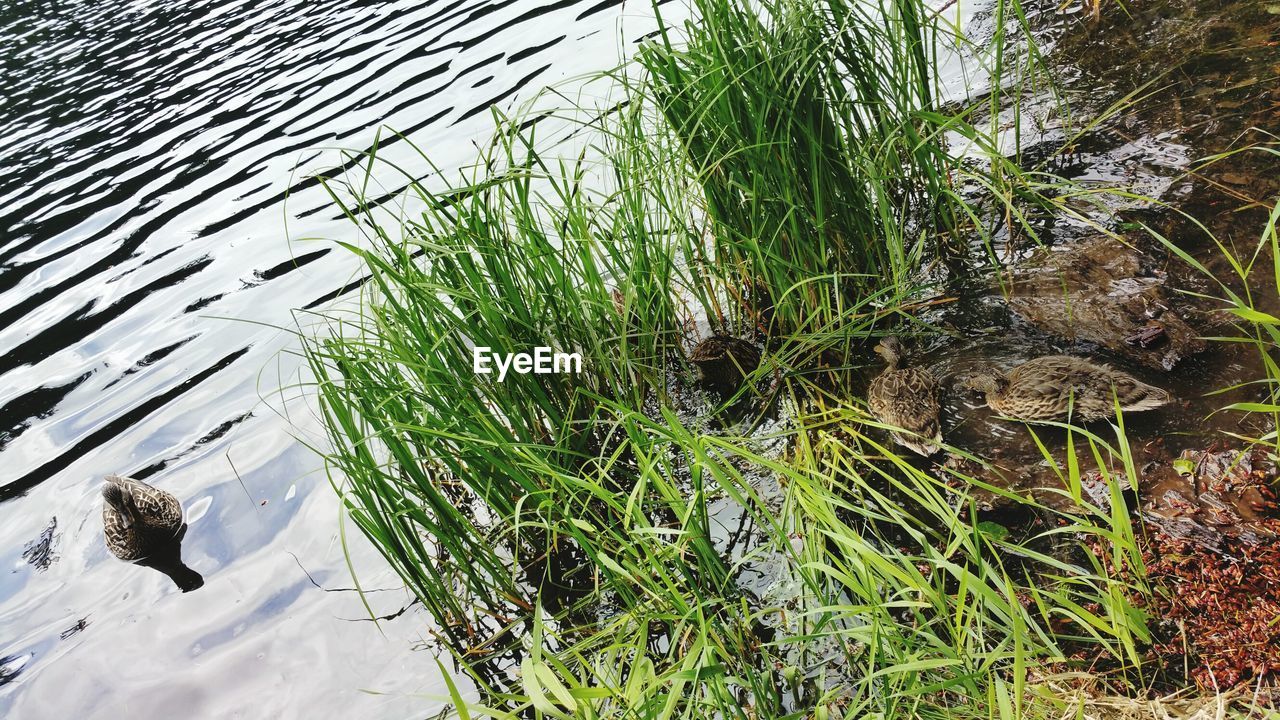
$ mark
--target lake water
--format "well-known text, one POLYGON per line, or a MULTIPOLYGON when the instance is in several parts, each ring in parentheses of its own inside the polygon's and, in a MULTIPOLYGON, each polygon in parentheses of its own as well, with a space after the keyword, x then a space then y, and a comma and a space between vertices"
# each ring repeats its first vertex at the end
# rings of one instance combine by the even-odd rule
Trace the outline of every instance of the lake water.
MULTIPOLYGON (((443 693, 433 655, 414 647, 430 625, 416 607, 375 625, 351 588, 336 497, 317 457, 293 437, 314 426, 297 390, 275 391, 297 380, 292 310, 326 303, 357 271, 352 259, 322 240, 352 233, 309 174, 341 164, 338 148, 365 149, 383 125, 408 133, 443 167, 464 162, 490 125, 489 105, 509 106, 544 85, 616 64, 622 50, 654 27, 649 6, 612 0, 433 2, 50 0, 18 0, 0 10, 0 401, 0 715, 6 718, 235 717, 423 717, 443 693), (161 573, 117 561, 102 544, 100 481, 107 472, 141 477, 182 497, 192 521, 183 546, 185 561, 206 578, 203 589, 184 595, 161 573)), ((396 615, 411 601, 353 527, 344 540, 362 578, 376 615, 396 615)), ((412 164, 409 149, 390 142, 382 153, 412 164)))

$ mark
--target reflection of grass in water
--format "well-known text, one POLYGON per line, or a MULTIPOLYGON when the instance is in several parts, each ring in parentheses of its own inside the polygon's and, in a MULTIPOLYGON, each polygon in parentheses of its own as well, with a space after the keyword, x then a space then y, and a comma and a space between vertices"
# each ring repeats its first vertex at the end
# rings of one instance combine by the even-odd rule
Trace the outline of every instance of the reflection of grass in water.
POLYGON ((549 156, 517 118, 498 117, 499 130, 476 165, 444 192, 412 184, 422 215, 389 220, 365 200, 366 178, 333 193, 369 241, 351 247, 372 274, 357 312, 327 315, 328 329, 306 343, 332 445, 326 457, 352 517, 430 610, 442 637, 489 706, 561 717, 1025 716, 1031 668, 1085 650, 1122 678, 1144 684, 1139 649, 1147 637, 1144 615, 1129 602, 1142 565, 1114 466, 1136 486, 1136 474, 1122 428, 1113 443, 1085 433, 1060 474, 1080 513, 1063 514, 1011 495, 1009 501, 1056 522, 1018 533, 979 517, 971 491, 984 483, 957 470, 938 473, 884 445, 861 409, 806 370, 814 348, 854 346, 909 295, 921 262, 981 231, 984 211, 952 188, 960 177, 986 189, 1011 225, 1039 198, 983 132, 933 107, 933 46, 924 8, 913 0, 885 2, 874 11, 836 0, 812 6, 769 4, 765 21, 718 0, 704 0, 686 44, 664 35, 616 79, 627 94, 625 107, 584 127, 603 162, 549 156), (710 432, 687 417, 689 370, 681 360, 689 303, 724 331, 767 330, 771 352, 751 383, 763 389, 776 377, 789 420, 752 436, 710 432), (504 383, 470 372, 472 346, 519 350, 546 344, 585 356, 582 375, 509 375, 504 383), (740 508, 759 535, 747 550, 727 555, 715 511, 726 501, 740 508), (958 166, 938 140, 943 127, 991 151, 987 170, 958 166), (738 584, 743 568, 776 568, 773 591, 760 598, 738 584), (1083 477, 1097 466, 1112 502, 1092 508, 1082 493, 1083 477), (1104 539, 1114 555, 1105 562, 1078 549, 1080 536, 1104 539))

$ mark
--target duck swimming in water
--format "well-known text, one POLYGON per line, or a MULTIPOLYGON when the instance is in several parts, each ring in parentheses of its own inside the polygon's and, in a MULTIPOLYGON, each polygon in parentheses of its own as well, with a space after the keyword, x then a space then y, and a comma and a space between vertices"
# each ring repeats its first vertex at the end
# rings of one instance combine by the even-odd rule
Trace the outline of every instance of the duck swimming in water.
POLYGON ((104 537, 108 549, 119 559, 154 568, 169 576, 184 593, 202 586, 204 578, 181 562, 181 542, 187 530, 180 501, 172 494, 140 481, 117 475, 107 475, 102 489, 104 537))
POLYGON ((942 437, 939 420, 940 408, 938 397, 939 385, 933 374, 925 369, 899 366, 906 354, 905 349, 898 337, 885 337, 874 349, 885 359, 888 367, 872 381, 869 389, 868 404, 873 415, 881 422, 907 432, 892 432, 894 440, 919 454, 927 457, 939 452, 942 437))
POLYGON ((992 368, 969 378, 965 383, 970 388, 984 393, 987 405, 998 413, 1013 418, 1029 421, 1064 420, 1073 417, 1085 422, 1113 418, 1117 404, 1122 412, 1134 412, 1154 409, 1169 403, 1173 399, 1167 391, 1142 382, 1127 373, 1077 357, 1055 355, 1036 358, 1017 366, 1006 374, 992 368))
POLYGON ((717 389, 728 392, 736 391, 747 377, 756 370, 761 361, 761 352, 756 346, 745 340, 727 335, 714 335, 698 343, 691 351, 689 359, 697 368, 704 383, 717 389))

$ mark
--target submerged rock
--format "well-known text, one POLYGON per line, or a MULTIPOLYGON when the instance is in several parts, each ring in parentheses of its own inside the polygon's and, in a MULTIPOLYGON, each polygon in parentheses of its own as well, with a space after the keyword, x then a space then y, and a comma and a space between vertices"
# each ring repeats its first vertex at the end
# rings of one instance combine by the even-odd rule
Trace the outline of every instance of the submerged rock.
POLYGON ((1090 341, 1119 356, 1154 369, 1170 370, 1181 360, 1204 350, 1207 345, 1175 309, 1180 301, 1164 287, 1164 274, 1155 268, 1150 258, 1113 238, 1099 237, 1061 248, 1045 248, 1035 253, 1027 262, 1014 269, 1008 304, 1027 321, 1045 331, 1072 340, 1090 341))

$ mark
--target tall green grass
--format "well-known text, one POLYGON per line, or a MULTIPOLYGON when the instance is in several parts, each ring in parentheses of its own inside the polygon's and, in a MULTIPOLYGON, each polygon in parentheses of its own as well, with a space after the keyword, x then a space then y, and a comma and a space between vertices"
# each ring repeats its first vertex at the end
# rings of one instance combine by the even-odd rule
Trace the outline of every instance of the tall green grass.
POLYGON ((923 252, 956 222, 949 172, 954 164, 939 139, 939 127, 927 112, 935 108, 932 29, 924 22, 924 6, 913 2, 766 2, 757 7, 718 0, 698 2, 696 20, 677 30, 664 30, 658 42, 641 47, 637 61, 646 74, 646 97, 658 111, 700 190, 711 242, 690 249, 707 273, 743 295, 749 316, 768 334, 792 333, 826 326, 843 314, 841 304, 910 280, 923 252))
POLYGON ((334 194, 352 220, 375 228, 368 246, 346 245, 364 260, 371 277, 358 316, 340 316, 306 348, 337 451, 334 470, 349 481, 354 519, 432 608, 453 642, 473 637, 475 627, 454 625, 472 616, 473 602, 495 616, 534 605, 524 581, 507 563, 537 566, 554 547, 577 498, 590 507, 590 492, 562 496, 556 481, 608 461, 612 441, 601 401, 638 405, 660 381, 678 338, 673 296, 668 292, 673 250, 629 215, 625 193, 619 210, 604 216, 579 189, 585 169, 577 165, 547 165, 536 152, 533 137, 513 130, 497 135, 471 177, 446 194, 432 194, 413 186, 425 209, 391 237, 366 205, 334 194), (522 352, 547 343, 586 358, 581 374, 511 374, 504 382, 472 371, 473 347, 522 352), (512 528, 508 536, 490 537, 494 525, 512 528))
POLYGON ((1114 466, 1136 483, 1125 440, 1077 435, 1113 496, 1110 508, 1089 508, 1078 492, 1089 463, 1056 468, 1082 508, 1066 514, 1004 492, 1013 511, 1061 520, 1018 538, 979 513, 973 493, 984 481, 960 471, 928 471, 877 440, 876 424, 841 387, 812 381, 804 363, 821 349, 854 347, 885 325, 920 282, 922 264, 987 233, 983 217, 1018 217, 1021 203, 1039 203, 1038 180, 1019 175, 988 135, 936 101, 934 20, 918 0, 764 2, 754 13, 720 0, 698 0, 696 21, 660 35, 612 78, 625 96, 612 113, 587 118, 569 112, 581 152, 539 142, 539 125, 495 114, 498 130, 477 161, 434 190, 409 174, 414 214, 390 220, 364 196, 377 148, 349 183, 330 182, 333 197, 367 239, 346 244, 371 275, 354 309, 328 312, 304 343, 328 434, 330 474, 351 516, 430 611, 436 632, 480 697, 453 696, 459 715, 607 718, 1021 716, 1032 662, 1065 662, 1082 647, 1134 681, 1146 620, 1127 600, 1142 571, 1114 466), (706 329, 763 337, 769 353, 748 384, 784 410, 743 425, 695 390, 682 351, 706 329), (476 375, 470 369, 474 346, 517 351, 548 344, 585 358, 579 375, 476 375), (956 161, 942 140, 950 132, 992 152, 989 170, 956 161), (1116 555, 1104 564, 1078 547, 1078 535, 1105 539, 1116 555))

